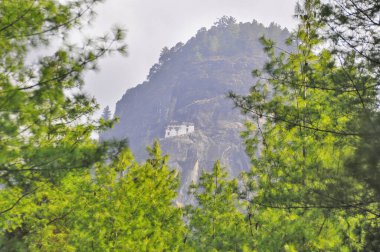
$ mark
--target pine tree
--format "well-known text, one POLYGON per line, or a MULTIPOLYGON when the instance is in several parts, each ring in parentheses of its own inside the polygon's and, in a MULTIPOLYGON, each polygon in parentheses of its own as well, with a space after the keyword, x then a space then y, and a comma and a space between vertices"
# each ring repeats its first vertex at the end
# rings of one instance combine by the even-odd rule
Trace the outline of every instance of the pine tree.
POLYGON ((376 218, 377 213, 373 211, 374 205, 359 183, 345 172, 345 161, 352 156, 361 134, 352 124, 363 113, 363 102, 369 104, 374 101, 373 92, 366 92, 366 88, 373 86, 376 80, 369 75, 364 75, 353 67, 346 68, 352 57, 347 57, 340 63, 329 50, 322 47, 324 40, 319 36, 325 24, 317 18, 317 11, 320 7, 319 1, 306 0, 303 5, 297 5, 296 14, 300 21, 300 25, 289 41, 295 45, 294 52, 282 51, 276 55, 275 45, 271 40, 261 38, 270 60, 265 66, 264 71, 253 71, 259 80, 248 96, 230 95, 243 112, 252 115, 253 122, 247 122, 247 131, 243 133, 247 148, 247 152, 251 157, 253 166, 248 183, 248 192, 255 196, 247 199, 255 213, 254 221, 260 228, 257 239, 258 248, 270 250, 308 250, 361 249, 363 221, 370 218, 376 218), (354 76, 355 84, 350 80, 354 76), (261 156, 256 156, 258 149, 261 156))
POLYGON ((215 164, 211 173, 203 172, 201 176, 198 184, 193 185, 190 189, 196 200, 195 206, 188 206, 189 232, 186 238, 186 248, 197 251, 240 251, 252 249, 253 240, 243 213, 243 206, 239 204, 238 197, 239 193, 237 180, 227 180, 228 174, 221 166, 218 160, 215 164))
MULTIPOLYGON (((351 124, 352 130, 358 131, 360 135, 355 147, 355 154, 346 161, 346 175, 351 177, 361 185, 360 195, 365 195, 361 203, 362 208, 370 209, 375 216, 380 216, 380 192, 378 187, 380 176, 380 161, 378 154, 380 138, 379 119, 379 96, 380 62, 380 22, 379 17, 380 5, 378 1, 362 0, 358 1, 346 0, 336 0, 323 3, 319 11, 319 18, 327 25, 323 34, 333 47, 332 54, 342 62, 341 66, 344 70, 349 82, 354 88, 358 99, 361 103, 362 108, 359 116, 353 119, 351 124), (364 78, 368 82, 363 82, 364 78)), ((378 217, 363 221, 363 232, 366 242, 363 246, 366 251, 377 251, 380 243, 380 234, 378 217)))
MULTIPOLYGON (((97 163, 93 172, 83 169, 66 173, 59 183, 51 183, 48 179, 35 184, 40 188, 34 193, 29 195, 17 204, 13 209, 0 215, 0 229, 7 235, 0 239, 1 250, 54 251, 105 251, 109 250, 122 251, 178 251, 182 247, 185 228, 182 219, 182 209, 177 207, 172 203, 176 196, 179 181, 175 170, 171 170, 167 165, 168 156, 162 156, 157 141, 149 151, 149 159, 143 164, 138 165, 130 151, 126 147, 116 148, 118 155, 110 164, 97 163), (5 237, 19 235, 18 239, 11 241, 5 237)), ((13 203, 18 191, 14 190, 0 191, 0 200, 13 203)))
POLYGON ((0 123, 0 169, 1 173, 0 182, 9 186, 27 184, 40 175, 47 176, 56 175, 67 169, 76 169, 80 167, 88 167, 102 157, 101 152, 102 147, 93 142, 90 138, 92 131, 104 128, 103 123, 91 123, 90 116, 98 107, 95 100, 82 91, 84 73, 96 67, 96 62, 105 55, 114 51, 123 52, 124 46, 122 41, 124 36, 123 31, 119 29, 113 30, 113 35, 92 39, 81 45, 73 45, 64 40, 58 49, 51 55, 40 57, 38 62, 34 64, 27 64, 26 57, 36 48, 42 48, 56 38, 65 38, 69 32, 80 27, 82 23, 90 19, 93 7, 100 1, 96 0, 81 0, 62 3, 53 0, 43 1, 22 0, 18 1, 2 1, 0 5, 0 14, 2 18, 0 29, 0 41, 2 45, 0 51, 0 98, 1 102, 0 123))
POLYGON ((112 114, 110 110, 109 106, 106 106, 104 109, 101 117, 105 120, 107 121, 112 119, 112 114))
MULTIPOLYGON (((87 40, 82 45, 69 43, 68 33, 80 28, 93 17, 93 8, 101 1, 95 0, 57 1, 53 0, 40 1, 26 0, 0 1, 0 59, 0 182, 1 186, 0 215, 0 250, 21 250, 30 235, 30 226, 37 227, 44 225, 50 220, 42 218, 36 210, 41 210, 40 205, 52 210, 45 204, 54 202, 54 197, 46 193, 60 187, 61 181, 67 174, 77 170, 87 170, 97 163, 107 160, 107 146, 96 142, 90 138, 93 131, 102 130, 109 125, 101 122, 94 122, 91 117, 98 107, 96 101, 82 91, 84 73, 95 68, 98 60, 110 53, 117 51, 121 53, 125 51, 123 30, 116 28, 107 35, 87 40), (37 49, 43 49, 53 42, 59 48, 51 54, 46 54, 36 59, 36 63, 28 63, 27 58, 37 49)), ((62 206, 51 204, 57 208, 64 209, 66 205, 62 202, 62 206)), ((60 219, 59 215, 51 217, 60 219)), ((37 250, 38 244, 33 244, 37 250)))
POLYGON ((379 14, 380 10, 380 4, 378 1, 366 0, 352 1, 354 0, 335 0, 331 1, 322 1, 323 3, 318 11, 319 17, 326 25, 326 38, 332 40, 335 50, 342 54, 353 53, 362 60, 368 63, 367 67, 372 67, 376 74, 380 74, 379 70, 380 62, 379 46, 380 36, 379 32, 380 26, 379 14))

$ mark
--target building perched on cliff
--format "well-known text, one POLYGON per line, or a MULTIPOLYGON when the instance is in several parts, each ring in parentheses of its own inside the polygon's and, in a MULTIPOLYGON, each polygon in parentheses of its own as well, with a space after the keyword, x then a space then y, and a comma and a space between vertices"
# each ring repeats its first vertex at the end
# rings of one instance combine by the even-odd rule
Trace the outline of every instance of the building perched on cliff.
POLYGON ((165 138, 173 137, 178 136, 189 134, 193 132, 194 132, 195 128, 193 123, 178 123, 174 124, 169 124, 166 129, 165 134, 165 138))

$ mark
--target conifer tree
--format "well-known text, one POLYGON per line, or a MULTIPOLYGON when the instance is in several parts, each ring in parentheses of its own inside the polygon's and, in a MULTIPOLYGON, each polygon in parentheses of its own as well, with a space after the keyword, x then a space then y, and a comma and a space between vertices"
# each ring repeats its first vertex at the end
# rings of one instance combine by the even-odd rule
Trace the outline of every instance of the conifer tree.
MULTIPOLYGON (((84 0, 62 1, 48 0, 44 1, 19 0, 17 1, 0 1, 0 105, 1 109, 0 114, 0 221, 1 230, 0 237, 0 250, 20 251, 34 234, 28 226, 38 227, 46 225, 50 220, 45 218, 39 206, 44 206, 43 211, 65 209, 65 204, 55 205, 53 194, 48 194, 50 188, 58 188, 68 173, 78 170, 89 170, 95 163, 107 160, 107 146, 96 142, 90 138, 92 131, 104 129, 108 124, 92 121, 91 116, 98 107, 94 99, 82 91, 84 73, 97 67, 98 60, 112 52, 125 53, 124 32, 117 27, 107 35, 89 39, 80 44, 71 44, 68 38, 69 33, 84 26, 87 21, 91 21, 94 8, 101 0, 84 0), (37 49, 44 49, 54 41, 54 53, 45 52, 33 62, 26 60, 37 49), (45 204, 51 204, 57 209, 52 209, 45 204), (20 206, 24 206, 20 213, 20 206)), ((35 243, 34 251, 41 245, 35 243)), ((51 217, 61 219, 60 215, 51 217)))
POLYGON ((243 213, 243 206, 239 204, 238 197, 238 183, 236 179, 230 180, 227 178, 228 174, 221 166, 220 162, 216 161, 211 173, 203 172, 198 183, 191 187, 191 192, 194 196, 196 200, 195 206, 188 206, 189 232, 186 238, 186 248, 193 249, 196 251, 239 251, 248 250, 252 247, 253 241, 243 213))
MULTIPOLYGON (((157 141, 149 151, 149 157, 146 163, 140 165, 135 161, 131 152, 125 147, 117 149, 118 155, 110 164, 97 163, 93 172, 83 169, 69 172, 57 183, 53 183, 47 179, 36 183, 39 189, 15 205, 11 210, 0 214, 0 225, 3 235, 0 239, 0 251, 105 251, 109 250, 120 251, 178 251, 183 246, 184 226, 182 219, 182 209, 177 207, 173 204, 178 186, 177 172, 167 167, 167 156, 162 156, 157 141)), ((0 190, 0 201, 5 202, 14 202, 18 192, 15 187, 13 190, 0 190)))
MULTIPOLYGON (((380 44, 380 16, 380 2, 364 0, 357 1, 346 0, 336 0, 328 2, 324 0, 319 12, 319 19, 327 25, 323 33, 324 37, 334 47, 331 51, 336 59, 342 62, 341 66, 345 71, 346 77, 354 88, 357 98, 361 103, 361 113, 351 123, 352 130, 358 131, 360 135, 355 145, 355 154, 345 161, 346 176, 350 176, 361 185, 360 194, 365 196, 361 203, 363 208, 370 208, 374 215, 380 216, 380 198, 378 185, 380 176, 380 161, 378 153, 380 140, 379 117, 380 44), (362 83, 371 83, 366 86, 362 83), (363 82, 364 78, 368 82, 363 82)), ((378 227, 379 223, 378 218, 369 218, 363 224, 366 243, 363 248, 368 251, 377 251, 380 243, 380 231, 378 227)))
POLYGON ((109 106, 106 106, 104 109, 101 117, 105 120, 107 121, 112 119, 112 114, 110 110, 109 106))
POLYGON ((0 120, 0 183, 9 186, 20 186, 24 184, 27 193, 34 187, 29 184, 40 176, 53 177, 67 170, 87 167, 103 158, 103 148, 90 139, 91 131, 104 129, 105 124, 91 121, 91 116, 98 107, 96 101, 82 91, 83 82, 83 75, 86 71, 96 68, 97 61, 104 56, 115 51, 124 52, 125 48, 123 43, 124 33, 121 29, 115 28, 112 33, 96 38, 84 41, 83 45, 73 45, 66 39, 70 32, 83 26, 85 22, 91 20, 93 9, 100 0, 79 0, 62 2, 53 0, 42 1, 24 0, 17 1, 1 1, 0 6, 0 14, 1 18, 0 29, 0 96, 1 105, 0 120), (41 56, 36 63, 27 63, 27 57, 36 49, 40 49, 49 45, 53 40, 57 41, 55 45, 58 49, 50 55, 41 56))
POLYGON ((361 132, 351 124, 363 113, 363 103, 371 105, 374 100, 374 92, 366 89, 373 86, 376 81, 371 75, 364 75, 348 64, 354 58, 346 56, 341 63, 328 49, 321 46, 325 42, 321 36, 321 32, 325 25, 318 17, 319 1, 306 0, 303 5, 297 5, 296 14, 300 21, 299 27, 289 40, 295 47, 294 52, 282 51, 276 56, 274 43, 267 39, 261 38, 270 60, 265 66, 264 71, 253 71, 259 80, 248 96, 231 95, 237 105, 245 113, 252 115, 253 122, 247 123, 247 131, 243 133, 247 147, 247 152, 252 158, 252 169, 248 189, 255 196, 248 199, 255 214, 254 220, 260 228, 257 239, 258 247, 263 249, 269 246, 270 250, 327 250, 342 249, 353 250, 363 248, 363 220, 377 217, 375 205, 360 183, 346 173, 345 163, 353 154, 356 147, 355 143, 361 138, 361 132), (256 157, 257 150, 261 151, 260 156, 256 157), (354 84, 350 78, 356 79, 354 84))

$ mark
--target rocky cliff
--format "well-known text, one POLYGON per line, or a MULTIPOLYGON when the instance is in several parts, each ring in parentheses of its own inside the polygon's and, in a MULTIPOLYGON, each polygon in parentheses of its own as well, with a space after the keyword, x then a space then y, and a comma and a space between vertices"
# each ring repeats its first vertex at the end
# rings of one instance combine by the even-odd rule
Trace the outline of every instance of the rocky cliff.
MULTIPOLYGON (((239 93, 247 93, 254 82, 251 76, 251 71, 255 68, 261 68, 266 59, 258 38, 263 35, 278 41, 285 41, 289 34, 287 30, 273 24, 266 28, 257 22, 247 23, 237 23, 232 17, 223 17, 209 30, 203 28, 185 44, 179 43, 171 49, 163 49, 158 63, 151 68, 147 81, 127 91, 116 105, 115 116, 120 117, 120 123, 110 130, 101 135, 101 139, 114 138, 128 138, 130 145, 138 160, 143 160, 146 156, 145 147, 152 143, 154 139, 159 139, 164 152, 170 155, 170 164, 181 171, 182 181, 179 198, 183 201, 187 201, 187 189, 191 182, 197 179, 202 170, 208 170, 212 168, 214 162, 219 159, 232 176, 236 176, 243 170, 249 169, 249 161, 244 152, 244 147, 240 138, 240 133, 244 128, 243 124, 245 119, 226 96, 229 90, 239 93), (190 134, 164 139, 166 127, 173 122, 192 122, 195 126, 195 131, 190 134)), ((279 46, 286 47, 283 43, 279 46)))

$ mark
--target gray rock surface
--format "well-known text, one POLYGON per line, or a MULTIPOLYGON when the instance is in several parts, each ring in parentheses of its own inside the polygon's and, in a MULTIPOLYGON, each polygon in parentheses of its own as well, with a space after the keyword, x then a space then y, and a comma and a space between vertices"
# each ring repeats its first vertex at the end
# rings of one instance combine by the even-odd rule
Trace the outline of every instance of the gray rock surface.
POLYGON ((245 153, 243 143, 240 137, 240 133, 244 128, 244 118, 238 109, 234 109, 232 101, 227 98, 226 94, 231 90, 237 93, 245 94, 254 83, 251 73, 254 68, 261 68, 266 59, 258 39, 262 34, 283 41, 290 34, 274 24, 267 28, 255 22, 251 23, 238 23, 230 21, 217 23, 210 30, 202 29, 184 45, 180 43, 170 49, 164 48, 158 63, 152 67, 147 81, 127 91, 116 106, 115 116, 120 117, 120 123, 110 130, 101 135, 101 139, 117 138, 116 139, 128 138, 130 146, 138 160, 143 161, 146 157, 146 146, 151 145, 154 139, 159 139, 164 153, 170 155, 170 164, 180 171, 182 183, 179 193, 179 200, 188 203, 190 199, 187 194, 187 190, 192 181, 196 181, 203 170, 210 170, 216 160, 220 160, 232 176, 236 176, 242 171, 250 169, 249 160, 245 153), (195 124, 195 132, 187 135, 168 138, 164 138, 166 127, 173 122, 190 122, 195 124))

